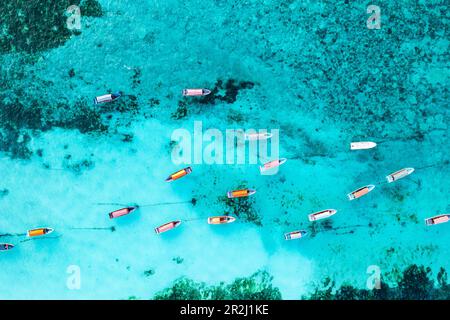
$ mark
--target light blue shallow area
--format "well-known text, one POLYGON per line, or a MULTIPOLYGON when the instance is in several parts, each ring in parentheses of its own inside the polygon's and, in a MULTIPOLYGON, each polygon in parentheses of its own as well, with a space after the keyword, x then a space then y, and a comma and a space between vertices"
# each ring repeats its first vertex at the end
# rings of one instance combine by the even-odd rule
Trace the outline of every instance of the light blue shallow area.
MULTIPOLYGON (((329 1, 203 1, 100 0, 105 14, 100 18, 83 17, 81 34, 72 37, 61 46, 38 54, 34 64, 23 66, 26 76, 21 85, 49 101, 91 99, 110 90, 136 95, 143 114, 133 117, 126 113, 114 113, 120 122, 106 134, 83 134, 76 130, 57 128, 33 134, 29 145, 32 150, 44 150, 41 158, 35 152, 30 160, 12 159, 7 152, 0 153, 0 189, 10 190, 0 201, 0 242, 15 243, 16 249, 0 254, 0 299, 126 299, 132 296, 147 300, 182 276, 212 284, 249 276, 258 270, 268 271, 285 299, 299 299, 326 277, 362 288, 366 286, 368 266, 379 266, 388 281, 395 283, 394 269, 401 270, 412 263, 428 266, 435 272, 441 267, 450 270, 450 223, 427 227, 423 219, 450 212, 448 150, 449 119, 448 100, 448 27, 429 35, 439 2, 434 1, 421 18, 407 0, 394 5, 382 1, 382 29, 367 30, 366 2, 352 1, 351 5, 329 1), (171 162, 171 132, 182 127, 193 133, 194 121, 202 121, 203 129, 280 129, 280 157, 289 158, 276 175, 261 176, 257 165, 228 165, 192 164, 193 173, 169 184, 164 181, 168 175, 184 167, 171 162), (205 223, 208 216, 224 214, 226 207, 219 197, 243 184, 258 191, 252 198, 262 226, 239 219, 231 225, 212 226, 205 223), (240 90, 234 103, 201 104, 181 97, 182 88, 200 87, 213 88, 219 79, 253 82, 255 87, 240 90), (110 220, 107 213, 122 206, 97 203, 150 204, 186 202, 143 208, 128 216, 110 220), (308 214, 328 208, 339 210, 327 225, 309 223, 308 214), (56 230, 50 237, 28 241, 22 234, 28 229, 48 225, 56 230), (398 21, 427 19, 427 25, 417 24, 418 31, 412 39, 401 35, 404 28, 398 21), (385 175, 406 167, 417 168, 411 176, 387 185, 385 175), (70 265, 79 267, 82 287, 72 291, 67 285, 70 265), (370 194, 349 202, 346 194, 367 184, 377 185, 370 194), (157 236, 153 228, 173 220, 183 220, 179 228, 157 236), (376 149, 350 151, 350 141, 378 141, 376 149), (283 233, 303 229, 310 233, 303 239, 285 242, 283 233), (171 118, 181 100, 187 102, 188 116, 178 120, 171 118), (78 173, 66 166, 88 159, 94 166, 78 173), (140 69, 140 84, 133 83, 133 74, 140 69), (389 54, 404 64, 389 65, 389 54), (125 133, 134 135, 131 142, 121 141, 125 133), (109 228, 114 225, 116 231, 78 228, 109 228), (159 105, 151 106, 150 99, 159 99, 159 105), (67 76, 72 67, 77 75, 67 76), (178 256, 184 260, 179 264, 174 261, 178 256), (146 277, 145 273, 152 269, 154 274, 146 277), (195 207, 188 201, 198 199, 195 207)), ((19 54, 5 54, 1 59, 13 68, 19 54)))

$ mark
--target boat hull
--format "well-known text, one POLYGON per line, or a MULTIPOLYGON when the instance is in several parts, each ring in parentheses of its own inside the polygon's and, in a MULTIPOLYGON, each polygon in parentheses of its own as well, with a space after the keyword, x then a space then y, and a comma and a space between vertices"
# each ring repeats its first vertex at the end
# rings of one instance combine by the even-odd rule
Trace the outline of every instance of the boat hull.
POLYGON ((217 225, 222 224, 226 224, 234 222, 236 219, 236 218, 228 216, 217 216, 213 217, 209 217, 207 221, 208 221, 208 224, 217 225))
POLYGON ((177 227, 181 224, 181 221, 179 220, 175 221, 174 221, 167 223, 155 228, 155 233, 160 234, 168 231, 173 229, 177 227))
POLYGON ((347 196, 349 200, 353 200, 361 197, 367 194, 375 188, 375 185, 369 185, 358 189, 348 194, 347 195, 347 196))
POLYGON ((2 243, 1 245, 0 243, 0 251, 6 251, 10 250, 14 248, 14 245, 6 243, 2 243))
POLYGON ((228 191, 227 193, 227 197, 230 198, 236 198, 247 197, 252 195, 256 193, 256 190, 248 189, 242 189, 240 190, 228 191))
POLYGON ((350 145, 350 149, 353 150, 359 150, 370 149, 375 147, 378 145, 374 142, 367 141, 363 141, 361 142, 352 142, 350 145))
POLYGON ((386 176, 388 183, 391 183, 407 176, 414 172, 416 170, 413 168, 405 168, 386 176))
POLYGON ((308 215, 309 222, 310 220, 311 222, 327 218, 337 213, 337 210, 333 209, 328 209, 326 210, 321 211, 308 215))
POLYGON ((109 213, 110 220, 111 219, 116 218, 127 215, 131 213, 137 209, 137 207, 126 207, 128 208, 123 208, 109 213))
POLYGON ((308 233, 304 230, 298 230, 300 231, 295 231, 284 234, 285 240, 292 240, 299 239, 305 236, 308 233))
POLYGON ((51 228, 43 227, 45 228, 38 228, 30 230, 27 231, 27 237, 34 237, 46 235, 52 233, 54 230, 51 228))
POLYGON ((442 214, 444 215, 440 215, 425 219, 425 224, 428 226, 435 225, 448 222, 449 220, 450 222, 450 214, 442 214))

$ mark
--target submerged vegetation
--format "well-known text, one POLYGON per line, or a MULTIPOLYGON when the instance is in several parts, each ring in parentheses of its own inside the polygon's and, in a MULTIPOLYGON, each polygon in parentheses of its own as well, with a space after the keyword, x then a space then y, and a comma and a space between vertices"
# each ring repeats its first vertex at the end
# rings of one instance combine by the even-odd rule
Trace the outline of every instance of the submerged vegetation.
POLYGON ((100 17, 104 14, 100 3, 96 0, 50 0, 30 1, 2 0, 2 4, 0 7, 0 30, 4 30, 0 34, 0 53, 19 52, 34 53, 43 51, 63 45, 73 34, 77 34, 80 32, 73 32, 67 28, 66 22, 68 17, 65 12, 70 6, 75 5, 79 6, 82 16, 100 17))
POLYGON ((316 287, 314 292, 310 295, 301 297, 304 299, 313 300, 442 300, 446 300, 450 299, 450 286, 447 281, 447 272, 441 267, 437 277, 437 286, 434 285, 430 268, 416 265, 409 265, 402 273, 395 270, 393 272, 399 274, 396 286, 390 287, 381 279, 379 289, 358 289, 348 284, 344 284, 338 288, 335 287, 335 282, 328 278, 325 279, 321 285, 316 287))
POLYGON ((181 278, 175 281, 172 287, 165 289, 154 296, 154 300, 280 300, 282 297, 278 288, 272 286, 272 277, 265 271, 259 271, 249 277, 245 278, 238 278, 230 284, 221 283, 215 286, 208 286, 204 283, 185 278, 181 278))

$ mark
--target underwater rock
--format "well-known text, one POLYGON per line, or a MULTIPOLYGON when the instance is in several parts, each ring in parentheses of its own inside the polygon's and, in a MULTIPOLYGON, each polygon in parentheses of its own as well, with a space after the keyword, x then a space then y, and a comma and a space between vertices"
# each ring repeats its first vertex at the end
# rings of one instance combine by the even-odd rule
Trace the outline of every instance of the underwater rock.
POLYGON ((9 194, 9 190, 5 188, 4 189, 0 189, 0 199, 8 195, 9 194))
POLYGON ((223 102, 230 104, 234 103, 237 99, 237 96, 240 90, 247 89, 252 89, 255 84, 249 81, 237 81, 233 79, 228 79, 225 84, 222 80, 218 80, 215 85, 210 94, 206 96, 199 98, 198 101, 201 104, 214 104, 218 101, 223 102), (220 94, 225 91, 224 95, 220 94))
POLYGON ((180 257, 176 257, 171 260, 175 262, 178 264, 179 264, 183 263, 184 259, 180 257))
POLYGON ((423 266, 411 265, 405 269, 401 275, 397 285, 392 287, 388 286, 381 278, 381 281, 379 289, 374 288, 373 290, 365 289, 359 289, 345 283, 338 288, 335 288, 335 282, 328 278, 325 279, 321 285, 316 286, 314 292, 308 296, 303 296, 302 299, 315 300, 396 300, 400 299, 405 300, 427 300, 440 299, 445 300, 450 298, 450 287, 447 282, 446 273, 445 269, 441 268, 438 275, 438 279, 439 287, 434 287, 431 277, 431 269, 423 266))
POLYGON ((187 102, 185 101, 179 101, 177 110, 173 113, 172 112, 171 118, 177 120, 181 119, 187 116, 188 115, 187 102))
POLYGON ((253 223, 258 226, 262 226, 262 222, 261 219, 256 211, 253 207, 255 203, 254 199, 248 197, 246 198, 229 198, 226 196, 222 196, 224 197, 219 197, 219 201, 224 203, 226 208, 224 213, 227 215, 232 214, 244 221, 253 223))
POLYGON ((97 0, 83 0, 80 6, 80 10, 82 15, 84 16, 95 17, 99 17, 103 16, 103 10, 100 4, 97 0))
POLYGON ((152 275, 155 274, 155 270, 153 268, 145 271, 144 270, 144 275, 147 277, 152 275))
POLYGON ((66 164, 65 163, 64 167, 71 170, 75 173, 80 174, 83 170, 92 169, 94 166, 94 162, 90 160, 83 160, 78 162, 66 164))
POLYGON ((247 278, 238 278, 226 286, 223 282, 216 286, 208 286, 204 283, 200 282, 196 282, 190 279, 184 278, 177 279, 172 286, 157 293, 154 297, 155 300, 278 300, 283 299, 278 288, 272 286, 272 277, 265 271, 259 271, 247 278))
POLYGON ((68 7, 72 5, 79 5, 80 0, 50 0, 28 1, 2 0, 2 4, 0 7, 0 29, 5 31, 0 36, 0 53, 15 52, 22 52, 33 53, 46 50, 60 46, 73 34, 66 26, 66 21, 67 17, 63 14, 68 7))

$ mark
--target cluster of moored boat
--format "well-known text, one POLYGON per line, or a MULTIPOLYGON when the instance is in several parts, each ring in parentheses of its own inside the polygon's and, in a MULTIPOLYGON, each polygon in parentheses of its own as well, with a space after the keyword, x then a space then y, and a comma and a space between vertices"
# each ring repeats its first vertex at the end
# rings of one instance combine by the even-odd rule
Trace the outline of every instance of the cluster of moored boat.
MULTIPOLYGON (((337 213, 337 209, 326 209, 308 215, 308 220, 312 222, 331 217, 337 213)), ((227 215, 221 216, 212 216, 207 218, 207 224, 216 225, 228 224, 237 221, 235 217, 227 215)), ((372 183, 347 194, 348 200, 355 200, 371 192, 376 187, 372 183)), ((386 176, 387 183, 391 183, 407 176, 414 172, 414 168, 404 168, 386 176)), ((140 208, 138 205, 123 208, 110 212, 108 215, 110 219, 118 218, 130 214, 140 208)), ((257 192, 253 189, 247 188, 243 189, 228 191, 227 198, 238 198, 249 197, 257 192)), ((259 167, 261 174, 284 164, 287 160, 285 157, 267 162, 259 167)), ((168 231, 180 226, 182 220, 174 220, 154 228, 155 234, 160 234, 168 231)), ((122 96, 122 92, 117 92, 96 97, 93 103, 98 104, 110 102, 117 100, 122 96)), ((440 224, 450 221, 450 214, 444 214, 425 219, 426 226, 440 224)), ((48 235, 54 231, 52 228, 45 227, 29 230, 25 234, 30 238, 48 235)), ((353 142, 349 145, 351 150, 361 150, 374 148, 378 145, 374 142, 366 141, 360 142, 353 142)), ((166 182, 175 181, 193 172, 191 167, 186 167, 168 176, 166 182)), ((205 96, 211 93, 209 89, 185 89, 181 92, 183 96, 205 96)), ((269 133, 253 133, 244 135, 245 140, 249 141, 269 139, 273 136, 269 133)), ((289 232, 284 235, 285 240, 290 240, 299 239, 307 235, 307 230, 298 230, 289 232)), ((0 243, 0 251, 5 251, 13 249, 14 245, 6 243, 0 243)))

